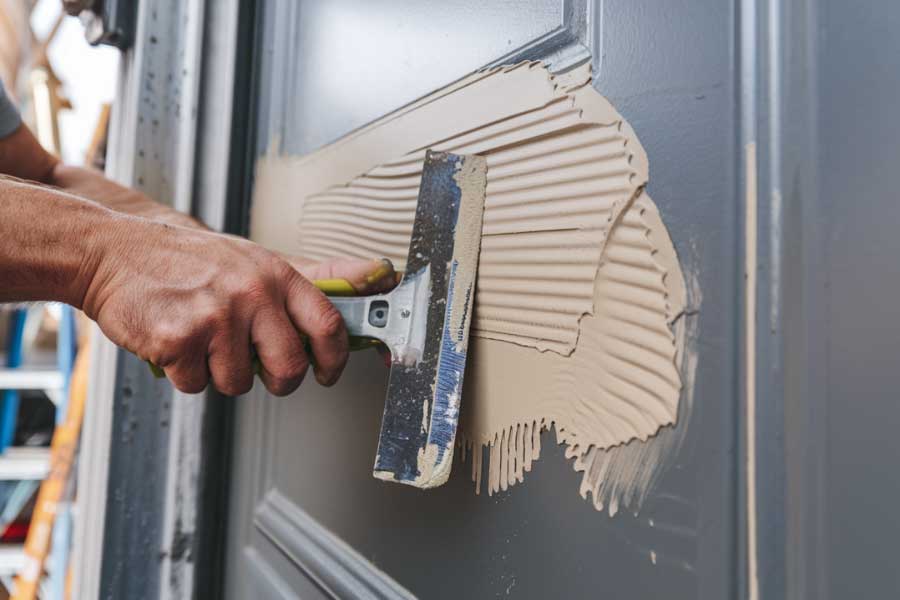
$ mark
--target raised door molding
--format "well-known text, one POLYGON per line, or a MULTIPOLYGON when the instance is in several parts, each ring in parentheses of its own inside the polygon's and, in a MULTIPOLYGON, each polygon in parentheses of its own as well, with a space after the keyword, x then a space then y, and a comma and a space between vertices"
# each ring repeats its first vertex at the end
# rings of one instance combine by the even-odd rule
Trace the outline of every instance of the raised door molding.
POLYGON ((335 598, 376 599, 413 599, 413 595, 378 569, 348 545, 317 523, 314 519, 276 490, 271 490, 255 511, 254 524, 297 568, 301 570, 323 590, 335 598))

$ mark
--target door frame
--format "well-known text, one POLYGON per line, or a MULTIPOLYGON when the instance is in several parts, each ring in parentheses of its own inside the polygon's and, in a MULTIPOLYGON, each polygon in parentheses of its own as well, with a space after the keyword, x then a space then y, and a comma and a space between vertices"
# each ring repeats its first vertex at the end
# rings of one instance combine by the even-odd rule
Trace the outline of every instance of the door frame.
MULTIPOLYGON (((80 488, 90 490, 79 499, 82 514, 96 514, 96 506, 103 506, 90 531, 82 528, 75 541, 80 567, 73 586, 74 597, 129 597, 158 598, 222 597, 222 569, 230 466, 232 400, 213 392, 188 396, 175 391, 167 381, 155 380, 143 362, 124 350, 116 350, 100 333, 94 378, 97 395, 85 415, 95 434, 89 439, 86 431, 81 455, 80 488), (105 470, 89 467, 99 461, 109 465, 105 470)), ((250 180, 248 140, 253 139, 252 98, 255 52, 244 51, 255 47, 256 2, 249 0, 145 0, 139 4, 134 46, 121 56, 117 98, 111 126, 109 176, 179 210, 193 213, 215 229, 244 235, 250 180)))

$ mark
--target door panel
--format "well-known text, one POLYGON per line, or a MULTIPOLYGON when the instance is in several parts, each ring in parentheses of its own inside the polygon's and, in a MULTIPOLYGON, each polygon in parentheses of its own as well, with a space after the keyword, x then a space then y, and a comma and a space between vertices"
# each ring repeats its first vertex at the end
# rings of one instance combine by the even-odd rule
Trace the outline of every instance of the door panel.
MULTIPOLYGON (((456 0, 448 2, 412 2, 405 0, 371 2, 347 0, 339 1, 268 2, 265 17, 267 59, 261 67, 272 86, 261 109, 268 116, 260 132, 261 152, 275 138, 285 153, 305 154, 480 68, 508 56, 544 58, 556 55, 561 46, 578 48, 571 54, 583 55, 585 0, 548 0, 483 2, 478 0, 456 0)), ((556 56, 557 62, 573 60, 568 56, 556 56)))
POLYGON ((426 492, 374 480, 371 475, 388 373, 373 354, 354 355, 339 385, 326 391, 310 381, 288 399, 271 399, 259 386, 238 405, 228 571, 233 598, 241 598, 251 589, 269 596, 322 594, 345 598, 349 589, 372 597, 404 595, 403 587, 421 598, 547 597, 726 598, 735 595, 735 328, 736 200, 732 62, 734 15, 724 3, 653 0, 486 2, 269 1, 264 4, 261 31, 257 153, 304 154, 485 65, 544 57, 557 72, 592 56, 596 87, 634 127, 650 158, 650 192, 668 225, 685 272, 703 304, 693 326, 703 334, 693 395, 683 400, 673 448, 638 515, 624 510, 610 518, 576 494, 581 478, 547 431, 540 460, 523 483, 497 495, 475 495, 468 468, 456 468, 446 486, 426 492), (269 581, 265 588, 243 588, 256 578, 269 581))

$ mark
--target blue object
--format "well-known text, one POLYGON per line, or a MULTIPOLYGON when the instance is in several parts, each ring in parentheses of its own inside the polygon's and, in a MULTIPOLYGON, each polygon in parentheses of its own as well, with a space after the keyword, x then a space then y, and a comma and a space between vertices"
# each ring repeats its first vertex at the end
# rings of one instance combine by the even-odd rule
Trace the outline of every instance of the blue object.
MULTIPOLYGON (((72 532, 72 522, 71 505, 69 500, 63 500, 58 505, 52 536, 52 544, 48 563, 49 579, 48 577, 49 598, 64 598, 64 593, 67 567, 70 553, 72 532)), ((74 309, 67 305, 62 305, 57 340, 57 364, 64 381, 56 411, 56 422, 57 426, 63 423, 66 417, 68 407, 70 384, 77 348, 76 322, 74 309)))
MULTIPOLYGON (((2 410, 0 408, 0 453, 4 452, 13 442, 16 428, 20 399, 19 392, 15 390, 3 390, 2 410)), ((15 309, 10 316, 10 325, 8 334, 6 366, 10 368, 20 367, 23 359, 23 336, 27 313, 26 309, 15 309)))
POLYGON ((72 540, 72 516, 71 503, 66 500, 61 500, 57 507, 57 512, 52 533, 51 550, 47 565, 48 575, 48 598, 65 598, 65 582, 72 540))
POLYGON ((70 384, 77 348, 76 323, 74 309, 67 305, 62 305, 57 341, 57 362, 58 370, 62 373, 64 382, 56 412, 56 421, 57 425, 64 421, 68 405, 70 384))
POLYGON ((8 526, 15 521, 20 514, 27 503, 31 500, 41 483, 41 480, 19 480, 17 481, 0 481, 0 490, 2 490, 2 502, 0 502, 0 532, 5 532, 8 526))

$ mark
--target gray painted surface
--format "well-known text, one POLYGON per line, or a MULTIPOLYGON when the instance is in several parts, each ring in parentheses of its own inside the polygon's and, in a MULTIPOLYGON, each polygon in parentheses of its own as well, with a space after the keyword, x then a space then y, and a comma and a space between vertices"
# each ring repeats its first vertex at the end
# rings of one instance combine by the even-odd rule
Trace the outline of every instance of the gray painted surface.
MULTIPOLYGON (((267 1, 264 10, 252 102, 238 101, 232 128, 255 119, 260 133, 249 147, 261 153, 277 138, 288 152, 306 152, 506 53, 495 37, 532 45, 520 56, 551 56, 559 65, 578 57, 579 39, 593 49, 598 88, 634 126, 651 159, 650 192, 663 213, 687 273, 698 277, 703 300, 697 317, 699 365, 693 408, 668 435, 679 446, 636 516, 624 510, 613 518, 596 512, 575 494, 579 479, 547 434, 541 459, 524 484, 492 497, 476 496, 461 469, 443 489, 427 493, 377 482, 370 477, 386 375, 373 356, 357 356, 339 387, 326 392, 309 383, 291 399, 273 400, 258 392, 238 402, 226 586, 233 597, 332 598, 321 577, 339 575, 372 583, 371 562, 421 597, 522 597, 745 598, 747 557, 742 386, 743 144, 757 142, 759 162, 759 322, 757 423, 759 578, 760 598, 894 597, 900 582, 892 561, 900 534, 900 486, 896 476, 897 356, 896 295, 900 242, 892 229, 900 217, 896 194, 900 161, 900 58, 894 33, 900 28, 900 5, 885 3, 867 13, 836 1, 735 1, 597 0, 589 22, 570 18, 586 8, 579 2, 441 3, 444 22, 433 28, 474 45, 466 60, 440 62, 442 71, 425 81, 421 71, 437 59, 403 33, 415 32, 430 13, 389 4, 347 44, 363 66, 399 84, 404 93, 363 89, 361 101, 348 97, 365 75, 350 70, 339 80, 318 80, 341 39, 322 35, 355 2, 267 1), (328 535, 331 530, 356 550, 325 549, 340 568, 324 567, 323 556, 303 552, 303 536, 322 542, 328 535), (297 94, 319 85, 333 95, 326 107, 297 104, 297 94), (272 493, 287 503, 278 514, 269 512, 272 493), (416 43, 416 62, 403 62, 410 43, 416 43), (329 454, 337 439, 349 440, 336 457, 329 454), (561 14, 570 24, 554 31, 561 14)), ((142 362, 120 357, 113 431, 102 585, 104 597, 185 597, 190 592, 161 585, 160 553, 166 551, 164 498, 171 473, 169 426, 183 439, 190 435, 183 420, 171 424, 170 388, 151 379, 142 362)), ((125 89, 147 91, 118 105, 123 177, 166 201, 190 193, 170 180, 178 120, 179 64, 166 58, 187 39, 175 2, 153 2, 154 29, 146 29, 125 69, 125 89)), ((240 229, 241 177, 253 168, 238 169, 224 213, 214 199, 201 210, 240 229)), ((225 522, 193 541, 198 552, 216 545, 225 522)), ((200 174, 199 192, 222 196, 215 176, 200 174)), ((214 589, 215 565, 206 565, 196 595, 214 589)), ((206 503, 226 503, 208 483, 206 503)), ((228 160, 240 164, 239 148, 228 160)))
POLYGON ((896 509, 900 501, 896 462, 898 452, 897 349, 900 345, 896 296, 900 279, 900 241, 893 228, 900 218, 897 200, 900 128, 895 109, 900 103, 900 50, 895 33, 900 23, 900 4, 880 2, 861 10, 837 1, 800 0, 788 3, 746 2, 755 18, 755 44, 748 48, 754 64, 742 70, 743 137, 759 142, 759 249, 760 263, 757 429, 759 566, 760 594, 762 598, 895 598, 900 590, 900 575, 893 564, 900 527, 896 509))
POLYGON ((273 143, 281 151, 297 155, 309 152, 492 62, 509 62, 503 58, 540 58, 566 64, 587 53, 575 51, 561 52, 559 46, 586 36, 586 0, 552 0, 522 4, 514 0, 486 3, 473 0, 422 3, 394 0, 375 4, 362 2, 266 2, 265 21, 261 28, 262 77, 284 92, 267 97, 260 103, 258 149, 261 154, 273 143), (349 99, 365 89, 365 102, 349 99), (452 26, 462 15, 467 27, 452 26), (378 48, 374 56, 365 56, 368 48, 378 48))
MULTIPOLYGON (((688 275, 698 277, 701 291, 699 361, 693 411, 680 422, 677 436, 685 435, 680 451, 673 453, 638 516, 624 510, 612 518, 595 510, 577 494, 580 479, 546 433, 541 459, 524 483, 496 496, 475 496, 465 468, 456 470, 446 487, 426 493, 373 480, 371 472, 387 374, 373 356, 355 355, 339 386, 324 391, 311 382, 285 400, 268 399, 259 389, 239 401, 228 573, 234 598, 247 593, 262 572, 244 559, 249 547, 277 573, 300 573, 303 567, 284 554, 270 553, 272 531, 263 537, 251 519, 267 493, 274 489, 411 591, 424 598, 490 597, 498 594, 526 598, 598 596, 605 593, 615 597, 728 598, 738 596, 737 448, 739 293, 739 144, 734 82, 736 17, 733 7, 717 2, 689 2, 608 0, 593 7, 593 13, 582 41, 592 49, 599 72, 595 85, 634 126, 650 157, 650 193, 662 211, 688 275)), ((271 2, 266 3, 259 94, 259 153, 278 140, 283 151, 304 153, 508 53, 493 47, 498 37, 523 43, 553 32, 566 6, 554 1, 519 3, 432 3, 450 15, 435 21, 443 34, 475 46, 465 60, 456 61, 438 45, 423 43, 407 20, 430 13, 398 9, 399 3, 380 8, 380 14, 361 23, 359 36, 329 36, 335 16, 367 3, 271 2), (403 90, 383 94, 368 78, 327 71, 332 55, 340 65, 351 55, 362 71, 376 71, 403 90), (331 94, 327 105, 314 110, 306 94, 319 89, 331 94), (411 46, 417 57, 412 63, 389 54, 411 46), (469 27, 481 21, 492 23, 490 36, 469 27), (422 68, 440 64, 423 82, 422 68), (378 43, 388 38, 385 56, 378 43)))
POLYGON ((900 260, 900 238, 895 229, 900 220, 900 119, 896 116, 900 98, 900 49, 896 32, 900 29, 900 4, 881 1, 877 9, 857 10, 844 3, 829 0, 820 9, 820 71, 817 120, 821 191, 818 214, 808 215, 825 229, 824 254, 811 264, 825 267, 825 278, 819 299, 825 311, 826 356, 823 369, 818 370, 826 385, 827 436, 826 513, 828 528, 827 582, 833 599, 857 596, 894 595, 900 593, 900 571, 896 567, 900 534, 900 477, 898 471, 900 408, 897 391, 900 386, 900 260))
POLYGON ((279 79, 280 97, 268 97, 271 113, 261 141, 276 133, 282 151, 295 154, 306 153, 485 65, 485 57, 497 59, 553 31, 563 20, 563 2, 528 2, 525 8, 515 1, 485 2, 478 0, 456 0, 448 2, 410 2, 403 0, 383 2, 267 2, 270 33, 264 42, 271 58, 263 62, 279 79), (365 101, 360 101, 359 92, 363 90, 365 101))

